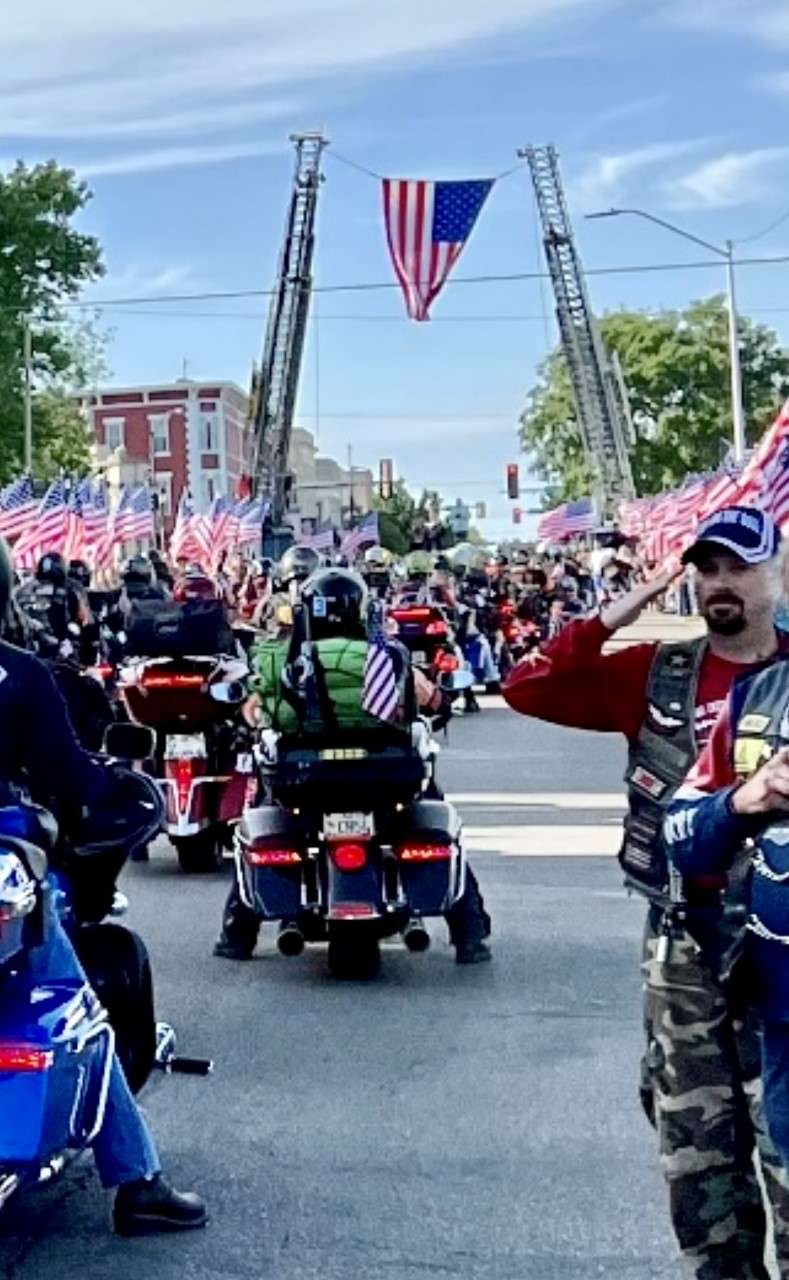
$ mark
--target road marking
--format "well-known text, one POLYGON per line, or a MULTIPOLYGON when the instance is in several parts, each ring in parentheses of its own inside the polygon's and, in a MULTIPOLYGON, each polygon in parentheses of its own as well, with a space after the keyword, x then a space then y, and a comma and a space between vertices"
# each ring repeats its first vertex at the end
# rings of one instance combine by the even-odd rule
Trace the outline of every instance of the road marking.
POLYGON ((470 805, 502 809, 523 808, 548 809, 556 811, 569 810, 595 811, 600 810, 614 811, 618 814, 625 813, 626 799, 623 793, 521 792, 467 792, 449 794, 448 799, 456 805, 470 805))
POLYGON ((491 851, 504 856, 526 857, 573 856, 614 856, 621 845, 621 830, 619 826, 562 825, 488 826, 463 825, 463 843, 467 852, 491 851))

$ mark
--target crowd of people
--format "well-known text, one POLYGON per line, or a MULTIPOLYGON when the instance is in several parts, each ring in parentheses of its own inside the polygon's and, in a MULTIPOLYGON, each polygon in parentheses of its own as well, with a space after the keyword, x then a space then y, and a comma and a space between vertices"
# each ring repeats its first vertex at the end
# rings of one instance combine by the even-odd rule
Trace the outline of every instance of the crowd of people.
MULTIPOLYGON (((789 638, 781 626, 785 558, 780 533, 767 515, 732 506, 707 518, 680 562, 654 570, 622 539, 591 547, 520 548, 492 555, 469 544, 435 555, 420 549, 399 560, 379 546, 366 549, 355 566, 324 562, 311 548, 294 546, 278 561, 227 556, 213 571, 187 562, 171 564, 156 552, 130 559, 113 590, 93 591, 88 569, 49 552, 29 580, 13 582, 5 559, 6 637, 0 648, 0 715, 6 715, 6 770, 26 772, 35 799, 69 813, 81 788, 90 786, 89 765, 60 707, 57 719, 70 795, 47 794, 31 737, 19 731, 20 760, 12 760, 24 698, 55 704, 56 693, 19 649, 31 649, 49 663, 60 685, 63 667, 88 669, 121 652, 139 602, 220 601, 252 673, 244 715, 256 731, 273 725, 283 660, 303 617, 319 652, 329 655, 338 636, 366 651, 370 602, 378 602, 398 673, 414 672, 416 714, 443 717, 447 699, 419 639, 410 651, 400 638, 398 617, 437 616, 443 648, 518 713, 574 728, 623 734, 628 744, 628 809, 620 858, 626 884, 646 899, 643 959, 645 1044, 640 1074, 641 1104, 659 1136, 660 1158, 669 1187, 672 1222, 687 1273, 701 1280, 767 1280, 765 1250, 769 1222, 781 1275, 789 1275, 789 841, 789 683, 785 661, 789 638), (649 642, 610 651, 609 639, 650 609, 692 607, 706 624, 704 635, 671 643, 649 642)), ((122 1184, 115 1210, 118 1229, 191 1226, 206 1220, 200 1198, 175 1192, 162 1180, 154 1146, 120 1077, 99 1157, 108 1185, 122 1184)), ((460 964, 490 960, 490 919, 470 868, 465 894, 446 917, 460 964)), ((254 950, 260 923, 234 883, 224 908, 216 956, 244 961, 254 950)), ((343 716, 363 716, 361 658, 357 689, 348 703, 348 669, 342 676, 343 716)), ((75 716, 78 736, 88 742, 91 718, 75 716)), ((73 964, 62 929, 58 964, 73 964)), ((477 696, 469 690, 464 709, 479 710, 477 696)), ((334 697, 333 671, 327 658, 327 691, 334 697)))

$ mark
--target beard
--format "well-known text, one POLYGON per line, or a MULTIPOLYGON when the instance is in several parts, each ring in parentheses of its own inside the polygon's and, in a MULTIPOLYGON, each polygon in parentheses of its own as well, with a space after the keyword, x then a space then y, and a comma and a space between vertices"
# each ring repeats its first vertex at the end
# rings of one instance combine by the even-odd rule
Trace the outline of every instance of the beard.
POLYGON ((710 631, 720 636, 736 636, 746 629, 747 623, 743 602, 735 596, 726 594, 711 597, 704 605, 701 611, 710 631))

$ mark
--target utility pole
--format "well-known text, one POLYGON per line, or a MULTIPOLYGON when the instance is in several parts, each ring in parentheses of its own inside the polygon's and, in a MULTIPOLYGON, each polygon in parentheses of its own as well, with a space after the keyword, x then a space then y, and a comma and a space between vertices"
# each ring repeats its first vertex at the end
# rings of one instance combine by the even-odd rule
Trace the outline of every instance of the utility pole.
POLYGON ((349 489, 349 516, 351 528, 352 526, 355 513, 354 490, 352 452, 352 447, 349 443, 347 447, 348 465, 349 489))
POLYGON ((24 396, 24 445, 23 452, 25 470, 29 475, 32 471, 32 338, 29 315, 25 315, 23 321, 24 396))

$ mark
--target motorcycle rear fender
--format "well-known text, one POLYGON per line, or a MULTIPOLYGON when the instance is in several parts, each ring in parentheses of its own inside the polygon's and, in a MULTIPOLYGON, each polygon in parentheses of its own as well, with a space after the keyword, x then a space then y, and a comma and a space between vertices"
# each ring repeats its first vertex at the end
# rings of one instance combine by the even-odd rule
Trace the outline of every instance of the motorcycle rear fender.
POLYGON ((244 850, 259 841, 270 846, 281 841, 284 846, 306 851, 305 833, 298 818, 282 808, 270 804, 246 810, 236 829, 236 870, 242 899, 264 919, 279 920, 297 915, 302 905, 303 864, 280 867, 252 867, 244 859, 244 850))
POLYGON ((26 1044, 51 1054, 51 1065, 45 1070, 30 1072, 0 1072, 0 1169, 23 1170, 42 1165, 69 1148, 80 1149, 89 1143, 102 1122, 114 1041, 106 1015, 88 986, 76 980, 59 980, 14 994, 7 1004, 0 1005, 0 1042, 26 1044))
POLYGON ((410 841, 419 844, 435 844, 449 847, 452 851, 451 857, 445 861, 420 863, 400 862, 400 877, 403 890, 412 911, 427 916, 443 914, 461 897, 465 889, 465 859, 462 847, 462 825, 455 807, 444 800, 417 800, 403 811, 394 844, 406 844, 410 841))
POLYGON ((371 908, 370 913, 359 918, 366 921, 380 917, 383 897, 380 863, 374 854, 368 854, 367 864, 357 871, 347 872, 339 870, 329 856, 326 857, 326 913, 328 919, 342 917, 343 906, 366 906, 371 908))

